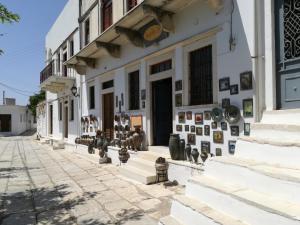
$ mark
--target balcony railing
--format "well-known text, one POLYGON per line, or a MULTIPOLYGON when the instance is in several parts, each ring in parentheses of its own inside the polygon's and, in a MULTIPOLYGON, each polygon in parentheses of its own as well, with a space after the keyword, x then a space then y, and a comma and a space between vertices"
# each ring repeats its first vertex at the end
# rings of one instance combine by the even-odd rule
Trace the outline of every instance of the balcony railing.
POLYGON ((47 80, 49 78, 53 76, 60 77, 62 77, 75 78, 76 74, 74 70, 75 69, 68 68, 64 65, 62 64, 64 63, 63 61, 53 60, 41 71, 40 76, 40 84, 41 84, 47 80))

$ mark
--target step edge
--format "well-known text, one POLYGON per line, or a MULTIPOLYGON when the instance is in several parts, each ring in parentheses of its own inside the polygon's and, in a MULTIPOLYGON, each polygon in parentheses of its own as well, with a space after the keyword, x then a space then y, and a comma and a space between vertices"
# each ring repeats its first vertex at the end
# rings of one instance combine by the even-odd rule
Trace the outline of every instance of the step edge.
POLYGON ((300 147, 300 142, 288 141, 284 142, 280 141, 269 140, 261 138, 253 137, 239 137, 238 139, 239 141, 252 142, 250 143, 264 144, 276 146, 281 147, 300 147))
POLYGON ((176 223, 174 224, 176 225, 186 225, 184 224, 180 221, 175 218, 174 216, 170 215, 169 215, 161 218, 160 217, 159 223, 161 223, 161 225, 168 225, 165 220, 170 220, 176 223))
POLYGON ((142 169, 138 168, 128 165, 124 166, 123 168, 119 168, 121 169, 120 172, 122 172, 122 170, 127 170, 128 172, 132 172, 136 173, 137 172, 141 172, 145 174, 145 175, 148 174, 148 176, 152 176, 156 176, 156 174, 154 171, 154 175, 152 173, 142 169), (132 170, 134 171, 131 171, 132 170))

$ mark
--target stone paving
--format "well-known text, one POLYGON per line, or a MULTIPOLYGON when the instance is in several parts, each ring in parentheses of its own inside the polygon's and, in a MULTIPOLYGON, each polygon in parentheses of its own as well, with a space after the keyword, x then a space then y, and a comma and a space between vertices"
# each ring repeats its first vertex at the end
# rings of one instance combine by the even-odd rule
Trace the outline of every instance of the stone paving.
POLYGON ((158 224, 159 218, 169 214, 172 195, 184 192, 182 187, 164 188, 162 184, 150 185, 139 184, 126 180, 119 175, 118 167, 111 165, 97 165, 78 155, 66 150, 52 150, 46 145, 41 145, 30 137, 12 137, 10 138, 0 138, 0 225, 25 225, 29 224, 48 225, 53 224, 57 225, 62 224, 66 225, 71 224, 100 225, 105 224, 134 225, 138 224, 149 225, 158 224))

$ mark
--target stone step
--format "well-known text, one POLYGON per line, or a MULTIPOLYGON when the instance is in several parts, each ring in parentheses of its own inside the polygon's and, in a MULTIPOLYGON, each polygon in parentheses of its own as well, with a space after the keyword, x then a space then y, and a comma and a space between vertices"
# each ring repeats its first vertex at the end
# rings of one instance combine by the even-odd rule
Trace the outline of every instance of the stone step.
POLYGON ((199 200, 194 198, 182 195, 175 195, 171 210, 171 215, 179 221, 183 221, 183 224, 190 225, 245 225, 247 224, 226 214, 220 211, 214 209, 210 207, 206 204, 199 200))
POLYGON ((262 120, 261 121, 262 123, 271 124, 283 124, 300 125, 300 110, 298 109, 291 109, 287 110, 283 110, 265 111, 263 114, 262 120))
POLYGON ((300 204, 300 195, 298 194, 300 189, 300 170, 294 169, 285 168, 274 165, 270 165, 262 163, 257 162, 252 160, 247 160, 234 157, 216 157, 209 160, 204 167, 205 171, 205 175, 212 177, 219 180, 224 180, 224 177, 226 177, 226 181, 237 184, 243 187, 246 187, 253 190, 265 193, 269 193, 271 186, 272 188, 272 194, 285 199, 296 204, 300 204))
POLYGON ((268 194, 255 191, 251 189, 234 184, 228 180, 229 183, 220 182, 219 179, 215 179, 204 175, 193 177, 190 179, 186 189, 186 196, 192 196, 196 199, 204 202, 214 208, 241 220, 253 225, 269 224, 286 225, 295 225, 300 223, 300 205, 292 203, 283 199, 281 199, 269 192, 268 194))
POLYGON ((162 218, 161 218, 159 222, 159 225, 185 225, 183 224, 177 220, 172 216, 167 216, 162 218))
POLYGON ((155 162, 153 161, 147 160, 140 158, 133 158, 129 160, 128 161, 127 165, 129 165, 133 167, 139 168, 147 171, 153 171, 155 174, 155 162))
POLYGON ((287 145, 278 145, 274 142, 268 142, 262 138, 260 139, 248 137, 243 137, 245 138, 241 138, 237 141, 235 155, 236 157, 254 160, 259 162, 263 162, 269 164, 275 164, 283 166, 281 167, 294 168, 299 168, 300 148, 294 145, 293 146, 287 145))
POLYGON ((156 174, 155 172, 143 170, 129 165, 125 165, 119 168, 121 175, 122 175, 128 178, 139 182, 145 184, 150 184, 155 183, 156 178, 156 174))
POLYGON ((160 152, 162 153, 151 151, 143 151, 145 152, 141 152, 137 153, 140 155, 137 157, 147 160, 149 160, 154 162, 158 159, 156 158, 162 157, 168 159, 172 158, 170 156, 170 155, 165 152, 160 152))

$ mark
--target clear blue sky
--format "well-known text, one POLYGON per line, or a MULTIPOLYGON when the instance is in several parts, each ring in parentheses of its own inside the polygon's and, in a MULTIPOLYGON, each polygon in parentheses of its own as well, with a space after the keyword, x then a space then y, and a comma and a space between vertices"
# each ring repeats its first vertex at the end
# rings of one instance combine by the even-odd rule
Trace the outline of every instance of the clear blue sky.
MULTIPOLYGON (((19 14, 21 18, 20 23, 6 24, 0 24, 0 34, 4 33, 4 36, 0 36, 0 49, 4 50, 5 54, 0 57, 0 82, 21 90, 33 92, 39 92, 39 76, 40 72, 45 66, 44 62, 45 58, 45 51, 44 49, 45 37, 48 31, 63 8, 67 1, 68 0, 0 0, 3 5, 7 6, 10 10, 19 14)), ((28 103, 28 97, 16 93, 0 85, 0 104, 2 104, 2 91, 6 90, 6 97, 13 97, 17 99, 17 104, 24 105, 28 103)))

